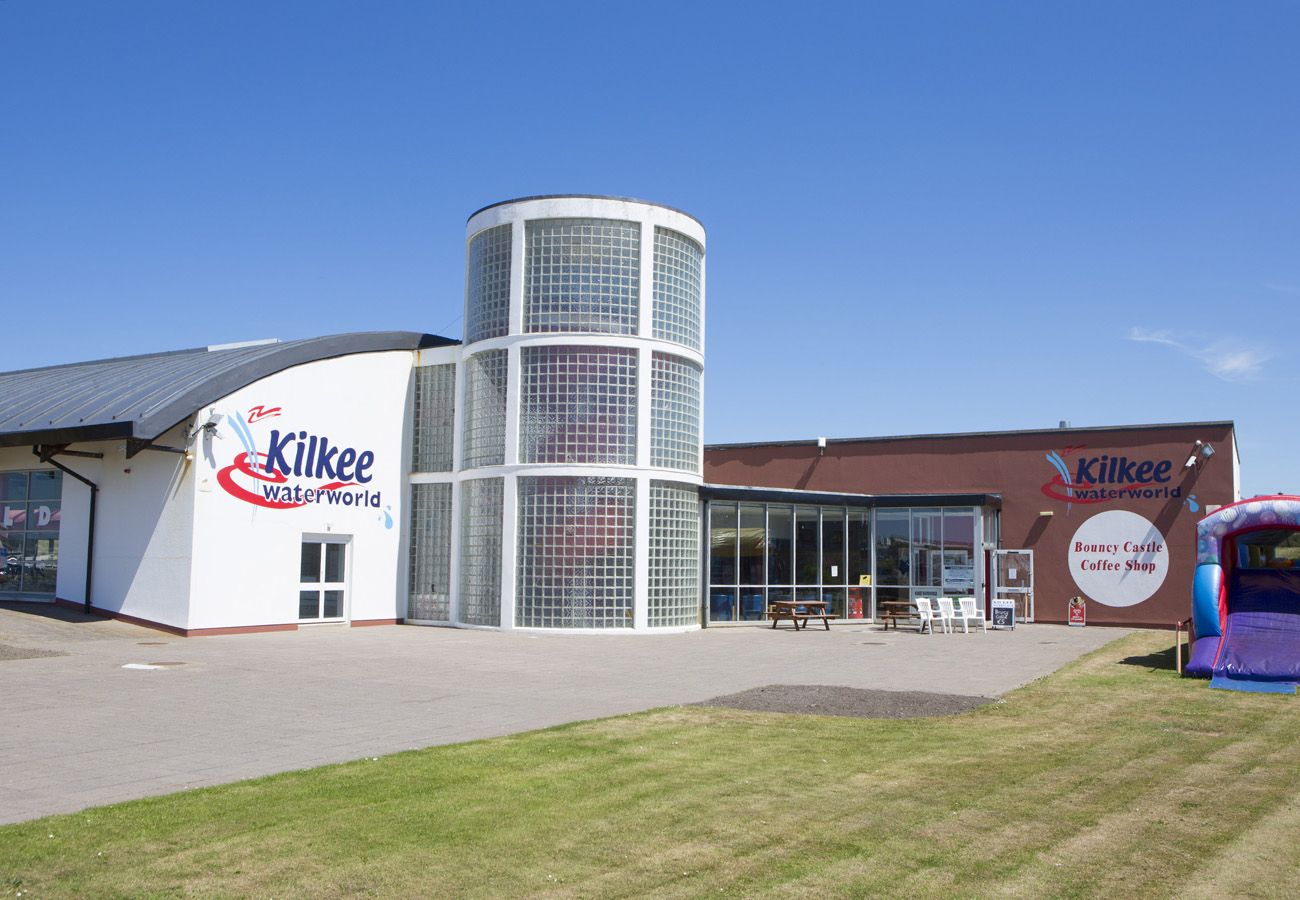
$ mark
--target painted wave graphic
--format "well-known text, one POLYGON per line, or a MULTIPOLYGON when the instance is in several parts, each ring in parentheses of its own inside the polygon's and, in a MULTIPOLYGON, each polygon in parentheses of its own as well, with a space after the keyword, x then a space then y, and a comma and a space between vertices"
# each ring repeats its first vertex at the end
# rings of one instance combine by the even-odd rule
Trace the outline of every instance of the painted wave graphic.
POLYGON ((242 414, 235 412, 232 424, 235 432, 246 452, 249 467, 255 471, 261 471, 260 458, 256 448, 256 443, 242 414))
MULTIPOLYGON (((1068 468, 1065 462, 1058 452, 1053 451, 1046 456, 1047 461, 1059 472, 1064 483, 1066 494, 1070 497, 1074 496, 1072 484, 1072 479, 1068 468)), ((1067 515, 1072 507, 1072 503, 1067 502, 1067 515)))

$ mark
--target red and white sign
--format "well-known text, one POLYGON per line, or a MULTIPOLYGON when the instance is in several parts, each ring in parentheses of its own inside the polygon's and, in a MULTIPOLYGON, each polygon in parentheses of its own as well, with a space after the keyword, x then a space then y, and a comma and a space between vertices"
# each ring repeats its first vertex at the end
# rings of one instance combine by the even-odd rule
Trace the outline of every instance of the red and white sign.
POLYGON ((1073 597, 1070 602, 1069 609, 1068 624, 1071 626, 1086 626, 1086 606, 1083 597, 1073 597))

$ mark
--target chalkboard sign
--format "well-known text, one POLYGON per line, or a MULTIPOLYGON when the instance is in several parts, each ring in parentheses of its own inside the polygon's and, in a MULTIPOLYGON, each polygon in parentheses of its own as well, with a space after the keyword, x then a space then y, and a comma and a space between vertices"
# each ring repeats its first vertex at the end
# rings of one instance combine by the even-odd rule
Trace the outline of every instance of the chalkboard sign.
POLYGON ((1015 600, 994 599, 991 604, 992 624, 994 628, 1006 628, 1015 629, 1015 600))

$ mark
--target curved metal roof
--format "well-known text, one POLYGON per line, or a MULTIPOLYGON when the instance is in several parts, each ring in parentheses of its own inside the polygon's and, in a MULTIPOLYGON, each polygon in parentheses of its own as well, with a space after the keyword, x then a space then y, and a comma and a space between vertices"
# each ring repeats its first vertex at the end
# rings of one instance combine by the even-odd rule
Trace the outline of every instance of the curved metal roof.
POLYGON ((131 438, 146 441, 155 439, 204 406, 258 380, 297 365, 358 353, 419 349, 457 344, 453 339, 413 332, 386 331, 342 334, 298 340, 184 350, 0 373, 0 447, 131 438))

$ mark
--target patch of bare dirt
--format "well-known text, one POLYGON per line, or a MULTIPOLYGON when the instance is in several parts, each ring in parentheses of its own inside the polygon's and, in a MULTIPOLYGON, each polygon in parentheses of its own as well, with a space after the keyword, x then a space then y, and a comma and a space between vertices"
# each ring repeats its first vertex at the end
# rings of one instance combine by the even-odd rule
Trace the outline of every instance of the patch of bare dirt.
POLYGON ((770 685, 714 698, 695 705, 732 708, 749 711, 831 716, 896 719, 953 715, 965 712, 990 702, 992 698, 912 691, 885 691, 823 685, 770 685))

